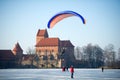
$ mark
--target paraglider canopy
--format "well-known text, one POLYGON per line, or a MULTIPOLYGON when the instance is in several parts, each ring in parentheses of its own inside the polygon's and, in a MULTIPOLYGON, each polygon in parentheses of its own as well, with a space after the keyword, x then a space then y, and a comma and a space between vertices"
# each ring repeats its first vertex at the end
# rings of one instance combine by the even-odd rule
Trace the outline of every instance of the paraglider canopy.
POLYGON ((81 19, 84 25, 85 23, 85 19, 79 14, 73 11, 63 11, 53 16, 49 21, 47 26, 49 27, 47 28, 51 28, 54 27, 55 24, 65 18, 73 16, 77 16, 77 17, 81 18, 81 19))

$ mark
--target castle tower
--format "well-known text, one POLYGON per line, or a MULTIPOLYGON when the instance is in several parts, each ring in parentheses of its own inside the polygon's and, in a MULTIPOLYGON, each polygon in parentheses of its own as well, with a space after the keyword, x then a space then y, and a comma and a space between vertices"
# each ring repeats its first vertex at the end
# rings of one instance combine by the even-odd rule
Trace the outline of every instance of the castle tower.
POLYGON ((16 57, 16 62, 17 60, 19 65, 20 64, 22 59, 23 53, 23 51, 18 42, 15 44, 15 46, 12 51, 13 53, 16 57))
POLYGON ((36 43, 35 48, 36 46, 36 52, 39 57, 40 61, 39 62, 39 67, 55 67, 70 66, 72 64, 75 59, 74 56, 74 45, 68 40, 62 40, 62 41, 57 37, 53 37, 49 38, 48 35, 48 34, 46 29, 39 30, 41 29, 39 29, 36 36, 36 43), (64 47, 65 52, 64 50, 65 54, 64 52, 62 56, 61 54, 64 47))
POLYGON ((48 34, 46 29, 42 29, 42 30, 39 29, 36 36, 36 44, 40 42, 42 39, 47 38, 48 38, 48 34))

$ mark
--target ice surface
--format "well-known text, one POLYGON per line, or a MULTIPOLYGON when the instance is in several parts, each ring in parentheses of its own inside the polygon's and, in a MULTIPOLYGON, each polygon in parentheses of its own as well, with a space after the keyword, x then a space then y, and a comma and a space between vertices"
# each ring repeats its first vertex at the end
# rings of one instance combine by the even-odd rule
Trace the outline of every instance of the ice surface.
POLYGON ((62 70, 60 69, 0 69, 0 80, 120 80, 120 69, 108 69, 104 70, 104 72, 101 71, 101 69, 75 69, 74 78, 75 79, 71 79, 70 76, 70 72, 68 71, 62 72, 62 70))

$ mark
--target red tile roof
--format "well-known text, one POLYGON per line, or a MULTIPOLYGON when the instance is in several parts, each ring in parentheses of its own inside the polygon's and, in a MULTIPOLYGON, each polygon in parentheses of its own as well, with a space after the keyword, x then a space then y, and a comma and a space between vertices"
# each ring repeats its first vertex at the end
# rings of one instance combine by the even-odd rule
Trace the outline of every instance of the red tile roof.
POLYGON ((47 30, 45 29, 40 30, 40 28, 37 33, 37 36, 44 36, 47 32, 47 30))
POLYGON ((16 45, 15 43, 15 47, 13 49, 14 52, 22 52, 23 51, 18 42, 17 43, 16 45))
POLYGON ((60 42, 59 38, 46 38, 42 39, 38 44, 37 42, 36 47, 41 46, 59 46, 59 42, 60 42))
POLYGON ((71 40, 64 40, 60 42, 60 45, 63 47, 74 47, 74 45, 69 41, 71 40))
MULTIPOLYGON (((71 40, 66 40, 60 41, 59 38, 50 38, 46 37, 42 39, 41 40, 40 42, 36 43, 36 47, 45 46, 59 46, 59 44, 62 48, 62 46, 65 47, 74 47, 74 45, 69 41, 71 40)), ((47 30, 46 29, 40 30, 39 28, 37 35, 38 36, 43 36, 48 35, 47 30)))
POLYGON ((0 50, 0 61, 7 61, 15 59, 15 57, 11 50, 0 50))

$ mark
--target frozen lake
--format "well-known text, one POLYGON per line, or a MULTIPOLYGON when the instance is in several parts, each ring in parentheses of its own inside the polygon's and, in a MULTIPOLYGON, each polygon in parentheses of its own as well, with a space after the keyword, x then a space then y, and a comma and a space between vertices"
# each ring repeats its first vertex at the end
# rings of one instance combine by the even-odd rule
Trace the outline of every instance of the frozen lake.
POLYGON ((67 72, 62 72, 61 69, 0 69, 0 80, 120 80, 120 69, 105 69, 103 73, 101 70, 102 69, 75 69, 74 78, 75 79, 71 79, 70 76, 70 72, 66 71, 67 72))

